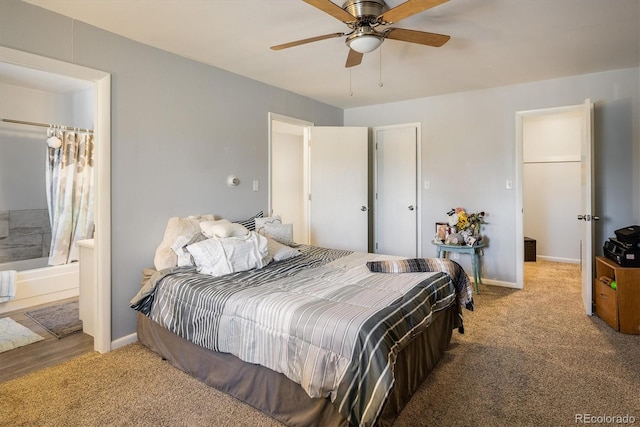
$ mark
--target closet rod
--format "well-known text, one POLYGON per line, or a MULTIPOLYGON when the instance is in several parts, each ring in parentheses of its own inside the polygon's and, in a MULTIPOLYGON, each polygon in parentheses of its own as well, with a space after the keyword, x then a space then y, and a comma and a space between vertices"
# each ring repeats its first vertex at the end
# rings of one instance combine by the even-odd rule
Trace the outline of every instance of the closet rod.
POLYGON ((2 119, 3 122, 27 125, 33 126, 44 127, 50 128, 49 127, 65 128, 68 129, 82 132, 93 133, 93 130, 80 128, 69 126, 54 125, 48 124, 17 120, 9 119, 2 119))

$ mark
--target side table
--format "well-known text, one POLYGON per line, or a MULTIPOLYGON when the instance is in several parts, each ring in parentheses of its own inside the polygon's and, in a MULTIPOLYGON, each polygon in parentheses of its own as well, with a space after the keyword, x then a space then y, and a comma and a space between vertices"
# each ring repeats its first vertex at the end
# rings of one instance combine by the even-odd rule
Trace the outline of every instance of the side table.
POLYGON ((485 247, 484 242, 473 246, 461 245, 450 245, 433 243, 437 248, 437 258, 446 258, 448 253, 453 252, 467 254, 471 255, 471 260, 476 294, 479 294, 478 284, 482 284, 480 272, 480 263, 479 256, 481 253, 481 249, 485 247))

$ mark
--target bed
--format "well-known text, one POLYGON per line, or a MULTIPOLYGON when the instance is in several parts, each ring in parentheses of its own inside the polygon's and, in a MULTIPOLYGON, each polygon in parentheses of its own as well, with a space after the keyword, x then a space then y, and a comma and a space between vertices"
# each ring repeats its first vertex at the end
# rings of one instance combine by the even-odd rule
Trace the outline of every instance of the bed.
POLYGON ((463 333, 462 308, 473 309, 473 293, 467 276, 456 262, 440 259, 406 260, 394 257, 301 245, 279 245, 280 250, 285 246, 291 255, 274 261, 270 250, 270 259, 259 267, 223 274, 204 274, 200 263, 146 271, 141 289, 131 302, 131 307, 138 311, 138 340, 180 369, 210 385, 255 407, 289 426, 361 425, 390 425, 438 361, 456 328, 463 333))

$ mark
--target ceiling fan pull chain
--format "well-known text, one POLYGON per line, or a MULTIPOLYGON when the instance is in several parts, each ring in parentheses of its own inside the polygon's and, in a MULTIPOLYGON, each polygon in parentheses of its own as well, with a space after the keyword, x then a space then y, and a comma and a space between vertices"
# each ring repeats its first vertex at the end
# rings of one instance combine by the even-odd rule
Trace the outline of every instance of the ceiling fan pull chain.
POLYGON ((349 82, 350 96, 353 96, 352 85, 352 68, 349 68, 349 82))
POLYGON ((382 47, 380 47, 379 50, 379 87, 383 88, 382 73, 382 47))

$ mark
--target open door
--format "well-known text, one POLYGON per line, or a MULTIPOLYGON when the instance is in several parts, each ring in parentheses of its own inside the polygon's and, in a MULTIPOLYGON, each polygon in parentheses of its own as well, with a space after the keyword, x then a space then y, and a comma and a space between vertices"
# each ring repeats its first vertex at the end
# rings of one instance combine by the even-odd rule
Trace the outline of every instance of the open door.
POLYGON ((368 129, 364 127, 311 127, 310 132, 310 148, 309 152, 310 166, 310 242, 313 246, 368 252, 368 129))
POLYGON ((600 219, 593 215, 593 161, 592 157, 593 145, 593 104, 588 98, 582 106, 583 114, 583 124, 581 146, 581 206, 582 210, 577 219, 583 221, 581 236, 581 262, 582 284, 582 296, 585 309, 587 315, 593 315, 593 221, 600 219))
POLYGON ((523 209, 523 146, 525 122, 531 118, 568 114, 573 116, 579 115, 580 123, 575 126, 578 127, 580 150, 580 175, 581 189, 580 212, 577 212, 577 219, 581 221, 580 244, 581 274, 581 283, 583 304, 587 315, 593 315, 592 299, 593 295, 593 220, 600 219, 593 215, 593 187, 593 104, 588 98, 583 104, 570 106, 528 111, 522 111, 516 113, 516 196, 516 210, 515 214, 516 222, 516 286, 521 289, 524 285, 524 244, 523 209))

